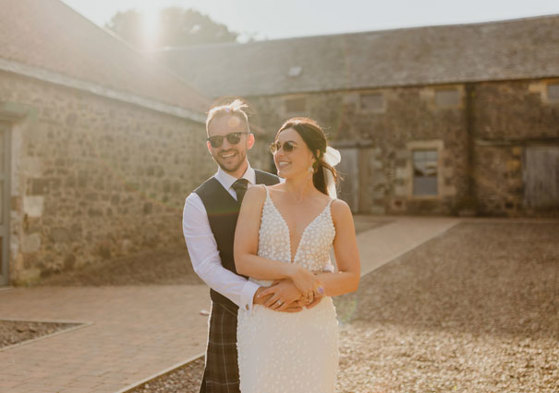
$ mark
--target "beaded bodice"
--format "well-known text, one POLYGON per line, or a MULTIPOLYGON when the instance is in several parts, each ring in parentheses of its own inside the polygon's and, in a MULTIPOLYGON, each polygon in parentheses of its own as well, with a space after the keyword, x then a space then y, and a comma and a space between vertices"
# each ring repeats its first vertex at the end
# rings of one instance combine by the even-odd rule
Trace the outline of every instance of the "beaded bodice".
MULTIPOLYGON (((335 235, 335 231, 330 208, 332 201, 331 199, 325 208, 307 225, 302 234, 299 243, 294 245, 296 248, 292 262, 300 265, 311 271, 334 271, 330 256, 330 251, 335 235)), ((269 191, 266 186, 266 198, 263 208, 259 233, 259 240, 258 255, 270 259, 290 263, 292 258, 292 254, 289 228, 284 218, 274 204, 269 191)))

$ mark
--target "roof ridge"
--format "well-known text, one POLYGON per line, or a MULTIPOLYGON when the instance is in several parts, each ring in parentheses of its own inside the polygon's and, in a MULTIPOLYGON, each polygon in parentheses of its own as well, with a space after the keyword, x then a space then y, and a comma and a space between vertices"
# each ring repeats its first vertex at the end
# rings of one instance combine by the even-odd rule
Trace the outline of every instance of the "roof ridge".
POLYGON ((401 31, 405 31, 450 28, 479 27, 486 25, 506 24, 515 23, 532 20, 550 19, 559 17, 559 13, 555 14, 532 16, 515 18, 511 19, 489 20, 481 22, 463 23, 457 23, 455 24, 449 23, 433 25, 425 25, 402 27, 389 28, 376 30, 371 30, 351 32, 322 34, 272 39, 252 41, 244 43, 235 42, 231 42, 211 44, 204 44, 181 47, 170 47, 162 48, 153 52, 170 52, 188 50, 192 50, 208 48, 216 49, 222 47, 250 46, 265 45, 290 41, 297 41, 326 38, 338 38, 363 35, 401 31))

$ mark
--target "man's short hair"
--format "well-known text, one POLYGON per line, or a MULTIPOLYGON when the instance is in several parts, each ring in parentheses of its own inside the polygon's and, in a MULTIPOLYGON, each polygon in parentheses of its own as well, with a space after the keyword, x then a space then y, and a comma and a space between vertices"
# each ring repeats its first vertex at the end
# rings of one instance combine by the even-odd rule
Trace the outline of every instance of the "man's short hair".
POLYGON ((250 132, 248 117, 245 111, 248 109, 248 105, 239 99, 235 99, 233 102, 211 108, 207 115, 206 124, 206 130, 209 136, 209 126, 212 121, 217 118, 227 115, 233 115, 237 116, 245 121, 248 132, 250 132))

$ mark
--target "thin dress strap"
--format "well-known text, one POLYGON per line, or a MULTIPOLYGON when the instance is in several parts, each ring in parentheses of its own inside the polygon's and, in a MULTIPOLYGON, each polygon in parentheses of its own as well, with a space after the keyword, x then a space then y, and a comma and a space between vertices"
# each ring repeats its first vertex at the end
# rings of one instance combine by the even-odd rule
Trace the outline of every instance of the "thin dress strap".
POLYGON ((327 205, 327 209, 330 216, 330 217, 332 216, 331 213, 331 207, 332 203, 336 200, 331 198, 327 205))
POLYGON ((268 186, 264 185, 262 186, 265 188, 266 192, 266 200, 270 199, 270 196, 268 186))
POLYGON ((332 216, 331 207, 332 203, 336 200, 334 199, 330 199, 330 201, 328 202, 326 210, 328 211, 328 215, 330 219, 330 224, 331 222, 332 228, 333 226, 335 231, 335 229, 334 220, 332 216))

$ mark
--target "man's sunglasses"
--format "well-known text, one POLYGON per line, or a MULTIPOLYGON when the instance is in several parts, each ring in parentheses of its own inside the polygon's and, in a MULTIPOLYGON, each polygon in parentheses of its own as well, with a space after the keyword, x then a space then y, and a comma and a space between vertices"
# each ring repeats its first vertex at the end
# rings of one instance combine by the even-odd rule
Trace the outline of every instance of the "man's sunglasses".
POLYGON ((241 139, 241 135, 246 134, 248 134, 248 132, 234 132, 228 134, 224 136, 212 136, 207 138, 207 139, 210 143, 213 148, 218 148, 222 146, 225 137, 229 143, 235 145, 239 143, 241 139))
POLYGON ((274 154, 283 148, 283 151, 288 153, 293 151, 296 147, 296 144, 290 141, 287 141, 283 143, 283 147, 282 144, 278 141, 273 143, 272 143, 269 148, 270 152, 274 154))

